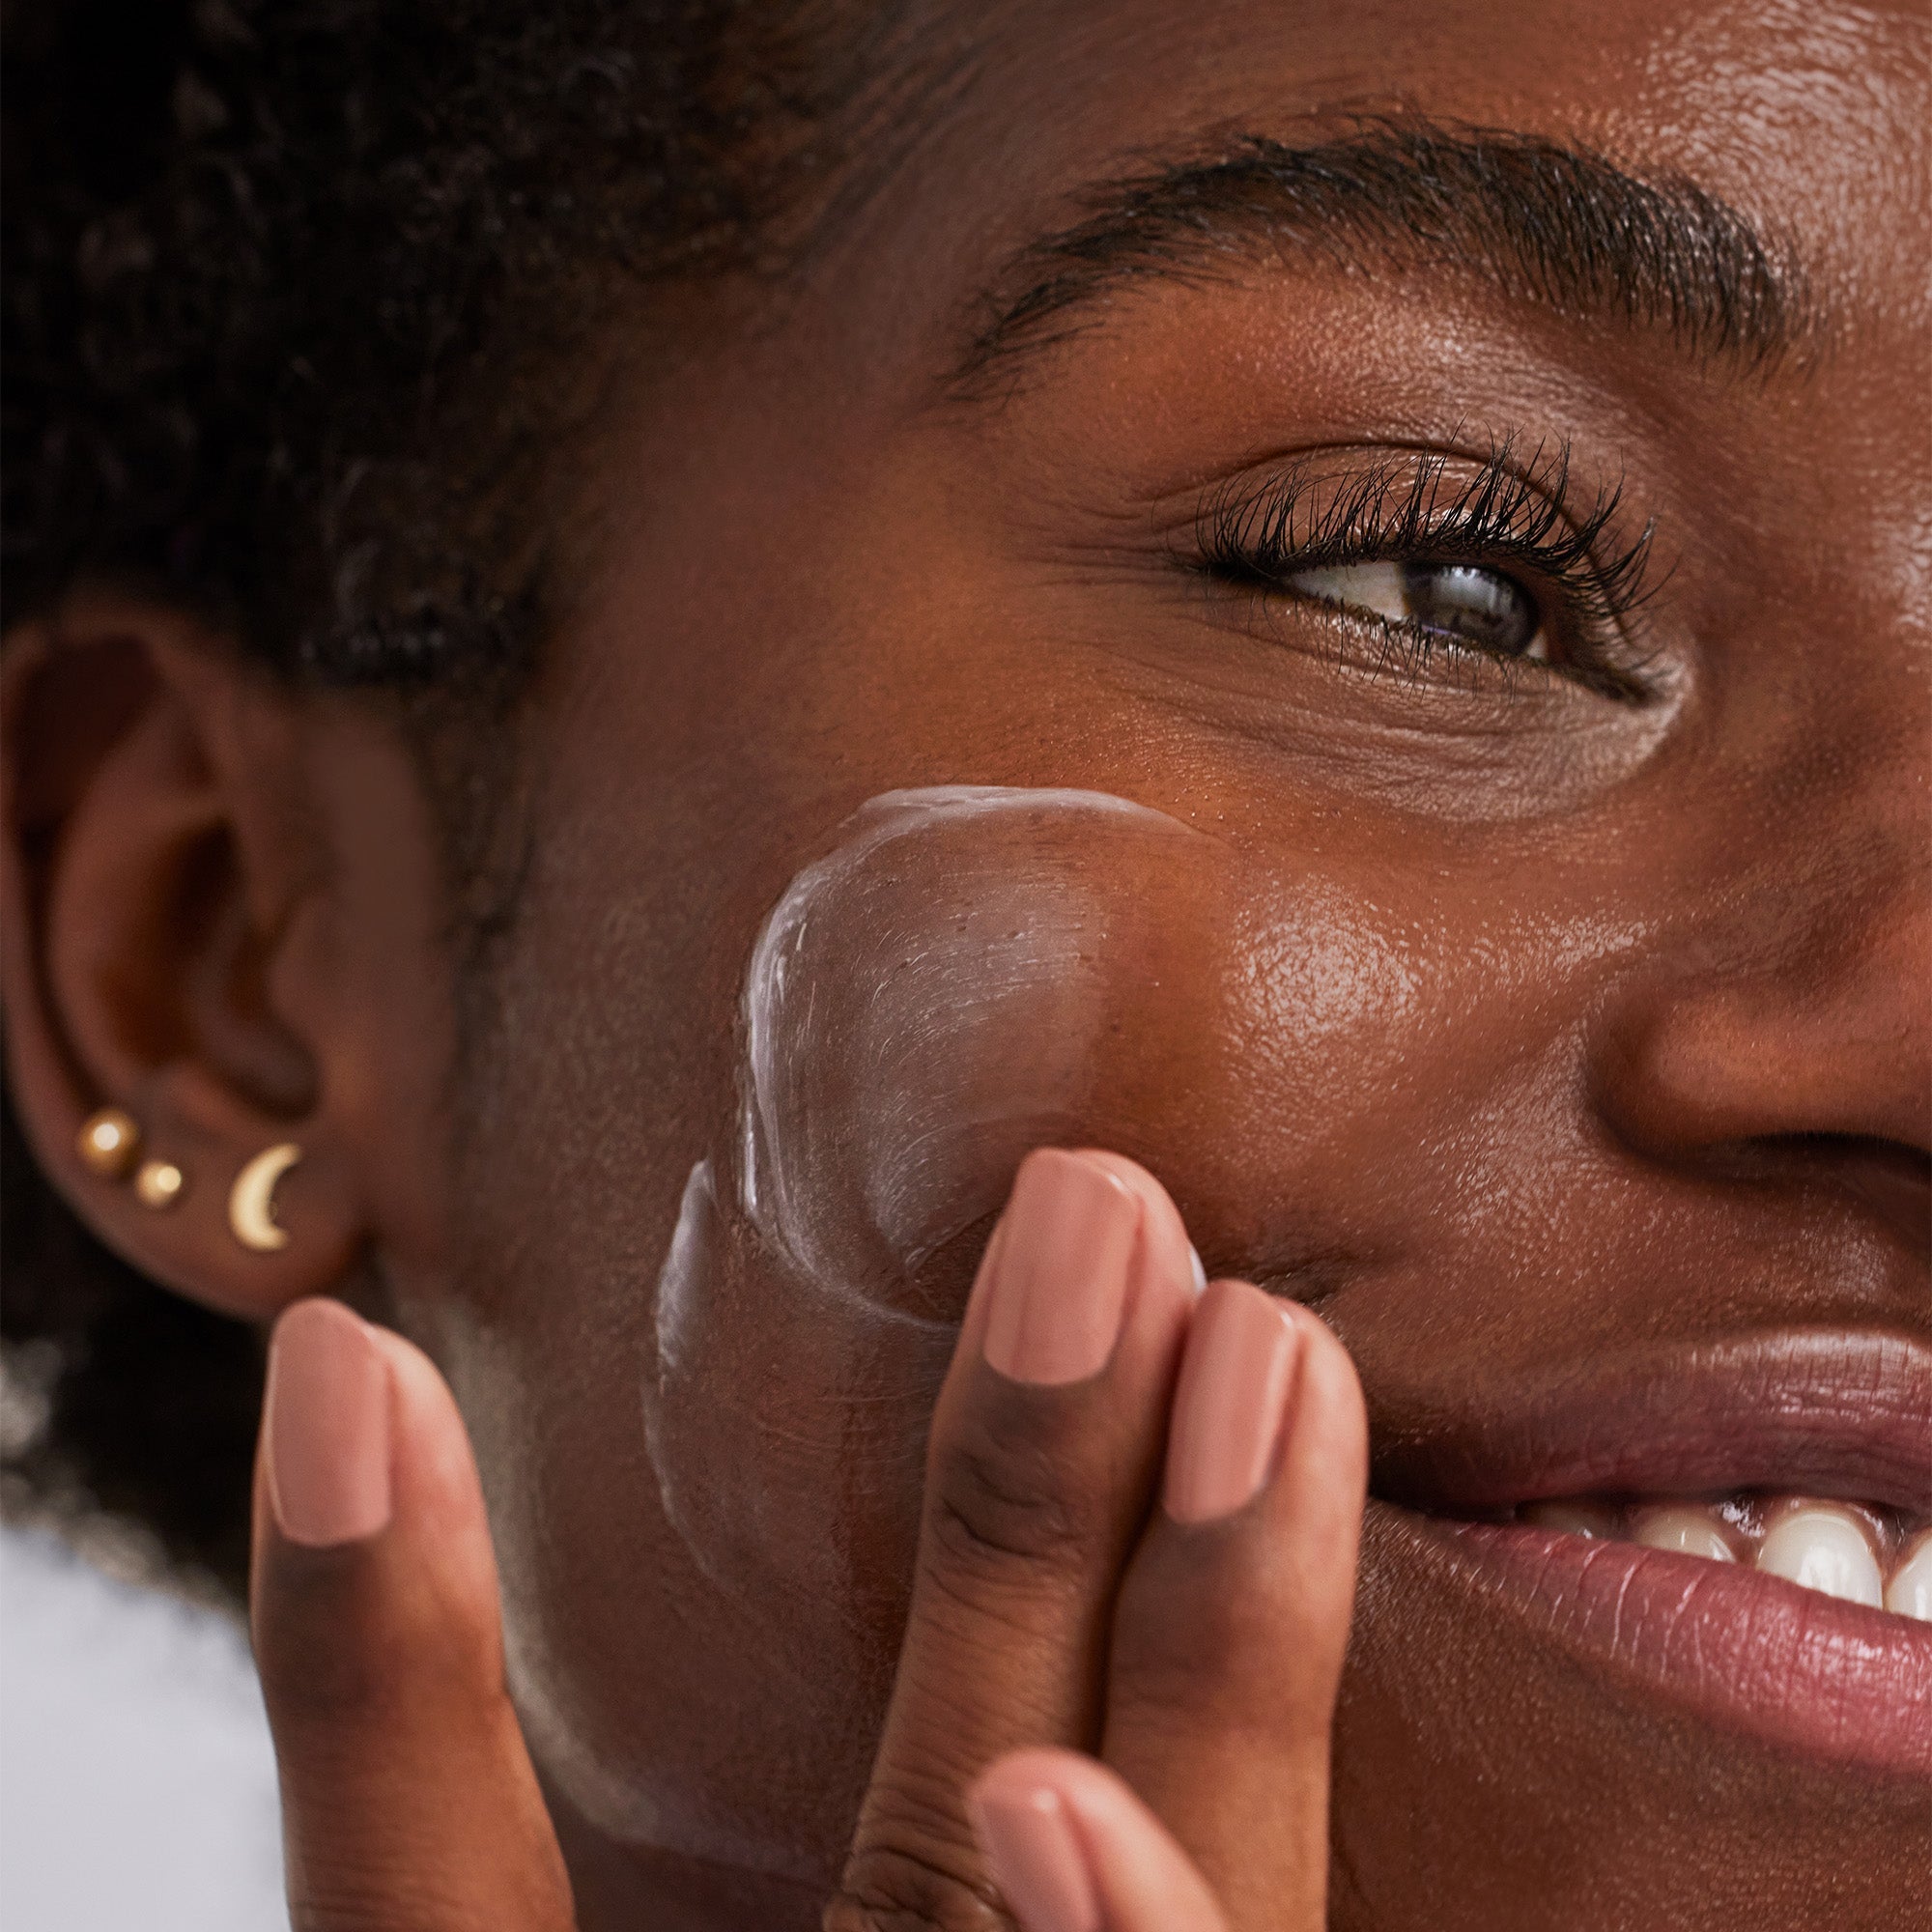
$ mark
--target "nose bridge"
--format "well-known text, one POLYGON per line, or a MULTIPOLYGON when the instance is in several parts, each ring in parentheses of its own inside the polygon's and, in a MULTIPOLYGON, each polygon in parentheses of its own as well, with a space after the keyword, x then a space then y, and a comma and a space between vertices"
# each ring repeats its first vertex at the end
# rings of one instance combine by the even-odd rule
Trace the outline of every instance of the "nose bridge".
POLYGON ((1606 1094, 1627 1130, 1645 1142, 1684 1147, 1817 1134, 1874 1137, 1921 1149, 1932 1145, 1932 719, 1893 716, 1847 738, 1850 746, 1820 756, 1802 780, 1781 782, 1769 809, 1745 814, 1730 841, 1714 849, 1703 886, 1675 934, 1658 948, 1614 1017, 1605 1042, 1606 1094))

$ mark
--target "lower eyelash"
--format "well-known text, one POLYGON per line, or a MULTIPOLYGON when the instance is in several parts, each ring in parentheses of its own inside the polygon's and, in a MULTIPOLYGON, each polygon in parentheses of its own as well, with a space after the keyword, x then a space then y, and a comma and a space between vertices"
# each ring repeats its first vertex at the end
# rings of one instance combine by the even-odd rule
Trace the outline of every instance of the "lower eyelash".
MULTIPOLYGON (((1589 662, 1550 668, 1554 673, 1630 701, 1649 694, 1625 637, 1632 618, 1655 588, 1645 582, 1653 544, 1650 526, 1607 559, 1595 553, 1617 517, 1622 486, 1600 490, 1587 514, 1574 522, 1562 510, 1570 480, 1570 446, 1539 447, 1524 465, 1515 462, 1513 441, 1504 439, 1477 470, 1451 483, 1448 474, 1458 459, 1436 452, 1378 459, 1336 491, 1316 495, 1334 475, 1306 462, 1258 486, 1228 487, 1208 500, 1197 522, 1197 550, 1189 567, 1227 582, 1284 593, 1293 576, 1308 570, 1394 558, 1473 562, 1498 567, 1514 563, 1556 585, 1566 617, 1580 630, 1589 662)), ((1431 639, 1432 651, 1481 651, 1476 646, 1431 639)))

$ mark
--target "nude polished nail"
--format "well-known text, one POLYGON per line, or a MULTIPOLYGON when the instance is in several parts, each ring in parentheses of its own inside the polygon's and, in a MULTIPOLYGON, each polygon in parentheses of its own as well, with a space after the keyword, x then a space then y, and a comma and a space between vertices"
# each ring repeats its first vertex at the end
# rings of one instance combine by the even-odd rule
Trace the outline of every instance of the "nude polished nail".
POLYGON ((1082 1380, 1101 1370, 1112 1352, 1124 1318, 1129 1264, 1140 1224, 1141 1207, 1133 1192, 1096 1161, 1050 1149, 1034 1153, 1023 1164, 988 1263, 984 1357, 998 1372, 1022 1382, 1052 1385, 1082 1380))
POLYGON ((388 1366, 364 1323, 341 1303, 321 1299, 297 1304, 278 1322, 271 1346, 266 1390, 267 1478, 271 1508, 282 1534, 293 1543, 323 1548, 360 1540, 382 1531, 391 1515, 388 1366))
POLYGON ((1217 1280, 1206 1290, 1189 1335, 1173 1410, 1163 1501, 1169 1517, 1183 1522, 1205 1521, 1235 1513, 1257 1495, 1272 1474, 1302 1340, 1284 1305, 1247 1283, 1217 1280))
POLYGON ((978 1791, 970 1805, 997 1885, 1025 1932, 1099 1932, 1101 1918, 1094 1882, 1062 1796, 1048 1786, 1027 1790, 978 1791))

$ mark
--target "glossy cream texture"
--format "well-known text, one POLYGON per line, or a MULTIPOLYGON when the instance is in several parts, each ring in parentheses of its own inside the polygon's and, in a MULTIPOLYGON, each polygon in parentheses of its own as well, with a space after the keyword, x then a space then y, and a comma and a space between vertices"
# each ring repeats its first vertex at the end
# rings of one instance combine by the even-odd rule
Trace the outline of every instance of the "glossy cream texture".
POLYGON ((818 1284, 875 1300, 1002 1203, 1012 1167, 1028 1148, 1079 1130, 1090 1118, 1103 1035, 1125 1017, 1161 935, 1145 930, 1147 895, 1212 850, 1210 841, 1165 814, 1112 796, 1085 791, 954 787, 886 794, 861 809, 838 850, 798 875, 773 913, 752 955, 744 1000, 747 1073, 740 1179, 743 1208, 761 1234, 818 1284))
POLYGON ((741 1014, 740 1130, 725 1188, 708 1159, 693 1169, 658 1288, 644 1418, 667 1516, 708 1578, 737 1593, 769 1589, 768 1551, 803 1512, 827 1519, 808 1588, 843 1600, 864 1591, 838 1530, 838 1507, 857 1470, 901 1470, 921 1453, 917 1439, 863 1440, 864 1423, 831 1415, 822 1398, 801 1414, 790 1390, 937 1384, 956 1323, 958 1283, 1027 1150, 1078 1135, 1094 1115, 1106 1036, 1125 1028, 1173 948, 1156 910, 1211 874, 1216 842, 1160 812, 1111 796, 1082 791, 952 787, 886 794, 859 810, 834 850, 796 876, 761 929, 747 969, 741 1014))
MULTIPOLYGON (((887 793, 863 807, 784 891, 751 949, 741 995, 736 1128, 690 1171, 646 1332, 641 1414, 664 1516, 710 1598, 699 1613, 743 1634, 747 1669, 833 1733, 876 1722, 912 1566, 926 1430, 977 1258, 1024 1153, 1041 1144, 1103 1145, 1136 1157, 1205 1208, 1229 1201, 1235 1240, 1274 1211, 1277 1174, 1324 1109, 1284 1115, 1256 1094, 1257 1056, 1293 1058, 1295 1037, 1332 1061, 1339 1038, 1380 1037, 1416 998, 1415 962, 1373 943, 1324 884, 1260 868, 1237 842, 1122 798, 1076 789, 949 788, 887 793), (1237 1173, 1201 1164, 1202 1115, 1256 1110, 1237 1173)), ((773 1870, 787 1868, 787 1849, 744 1839, 687 1784, 670 1793, 588 1745, 598 1726, 547 1698, 538 1668, 519 1688, 548 1765, 582 1810, 611 1833, 773 1870)))
MULTIPOLYGON (((646 1440, 665 1517, 727 1619, 761 1655, 754 1668, 810 1700, 867 1676, 900 1613, 930 1408, 953 1344, 966 1283, 1020 1159, 1035 1145, 1122 1133, 1134 1111, 1135 1019, 1172 1000, 1209 999, 1218 951, 1195 927, 1225 919, 1232 873, 1227 846, 1164 813, 1114 796, 1078 790, 951 787, 883 794, 840 827, 832 849, 794 877, 760 930, 747 964, 739 1020, 738 1124, 732 1142, 692 1167, 656 1289, 642 1390, 646 1440), (882 1523, 906 1545, 881 1549, 882 1523)), ((541 1667, 520 1674, 520 1701, 551 1769, 582 1810, 613 1835, 783 1870, 785 1850, 744 1840, 690 1795, 657 1792, 588 1744, 598 1725, 554 1704, 541 1667)), ((823 1723, 860 1722, 847 1698, 823 1723)))

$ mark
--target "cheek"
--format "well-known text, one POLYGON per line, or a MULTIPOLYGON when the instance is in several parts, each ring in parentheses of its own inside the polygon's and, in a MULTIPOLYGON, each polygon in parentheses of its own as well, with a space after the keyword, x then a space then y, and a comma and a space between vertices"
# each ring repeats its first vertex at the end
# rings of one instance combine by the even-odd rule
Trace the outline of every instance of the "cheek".
MULTIPOLYGON (((1175 1047, 1212 975, 1211 947, 1200 942, 1229 866, 1224 848, 1164 814, 1096 793, 952 788, 887 795, 857 814, 846 844, 794 880, 761 934, 749 970, 744 1008, 747 1058, 741 1185, 749 1218, 777 1250, 825 1288, 877 1303, 921 1296, 922 1275, 948 1247, 999 1209, 1017 1161, 1031 1147, 1093 1130, 1118 1049, 1160 1057, 1175 1047)), ((940 1283, 923 1296, 927 1312, 955 1316, 940 1283)))
POLYGON ((912 1542, 926 1424, 978 1256, 1022 1156, 1042 1144, 1100 1144, 1141 1157, 1186 1201, 1273 1203, 1307 1119, 1282 1100, 1315 1061, 1354 1067, 1358 1035, 1386 1036, 1414 1002, 1414 982, 1397 951, 1348 916, 1347 901, 1310 886, 1294 897, 1229 844, 1142 806, 1090 792, 951 788, 888 794, 860 810, 833 852, 795 877, 766 923, 745 972, 738 1145, 694 1169, 657 1294, 642 1410, 666 1515, 711 1583, 749 1603, 768 1601, 778 1570, 792 1590, 855 1610, 858 1632, 896 1632, 912 1542))
POLYGON ((744 1601, 765 1601, 777 1586, 856 1613, 856 1629, 890 1634, 902 1611, 926 1424, 977 1258, 1021 1157, 1039 1144, 1104 1144, 1146 1161, 1221 1243, 1264 1241, 1321 1107, 1296 1107, 1289 1096, 1363 1079, 1365 1035, 1386 1041, 1416 1004, 1415 979, 1398 950, 1322 887, 1287 900, 1279 880, 1222 841, 1128 801, 1087 792, 951 788, 885 795, 857 813, 838 847, 794 879, 758 936, 745 978, 737 1145, 694 1169, 656 1296, 642 1413, 667 1517, 710 1582, 744 1601))
POLYGON ((926 1416, 946 1366, 977 1251, 1025 1151, 1043 1143, 1096 1138, 1115 1104, 1108 1067, 1120 1052, 1159 1057, 1149 1001, 1197 1009, 1208 953, 1188 939, 1227 865, 1222 847, 1165 815, 1095 793, 950 789, 887 795, 861 810, 838 849, 795 878, 766 923, 748 965, 743 1001, 739 1136, 727 1159, 697 1164, 658 1287, 642 1410, 667 1517, 710 1582, 744 1600, 766 1600, 776 1586, 846 1610, 863 1633, 895 1629, 913 1533, 926 1416))
MULTIPOLYGON (((1151 809, 1089 792, 949 788, 885 795, 848 821, 835 849, 793 879, 760 933, 744 972, 735 1133, 693 1168, 644 1332, 640 1422, 664 1514, 731 1651, 680 1665, 754 1686, 766 1734, 795 1729, 800 1750, 866 1765, 887 1695, 916 1543, 925 1433, 977 1258, 1021 1157, 1038 1144, 1106 1145, 1140 1159, 1170 1185, 1212 1258, 1260 1252, 1285 1205, 1310 1199, 1295 1179, 1371 1056, 1365 1039, 1400 1021, 1416 997, 1400 950, 1363 924, 1359 901, 1151 809)), ((780 1858, 735 1803, 666 1763, 555 1749, 549 1764, 582 1808, 609 1829, 754 1863, 780 1858)), ((534 1719, 547 1716, 549 1672, 520 1672, 519 1695, 534 1719)), ((559 1704, 545 1736, 582 1733, 559 1704)))

